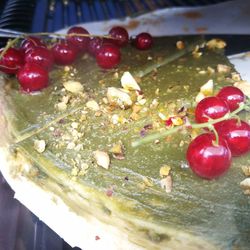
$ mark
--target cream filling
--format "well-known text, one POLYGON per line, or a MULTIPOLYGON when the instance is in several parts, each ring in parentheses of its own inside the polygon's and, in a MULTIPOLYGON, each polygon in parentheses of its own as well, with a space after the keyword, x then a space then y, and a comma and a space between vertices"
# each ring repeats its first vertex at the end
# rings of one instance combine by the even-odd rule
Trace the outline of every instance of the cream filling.
MULTIPOLYGON (((8 159, 8 152, 5 148, 0 148, 0 161, 2 174, 15 192, 15 197, 33 213, 39 217, 39 219, 43 221, 53 230, 69 244, 73 247, 77 246, 83 249, 89 250, 98 249, 122 249, 144 249, 135 245, 128 240, 128 235, 119 230, 115 227, 101 222, 92 216, 86 219, 76 214, 63 202, 61 198, 50 192, 44 190, 40 187, 32 182, 27 178, 23 176, 19 176, 13 177, 10 170, 17 165, 14 161, 11 163, 8 159)), ((24 161, 22 162, 17 162, 23 169, 28 170, 32 167, 29 163, 24 161)))

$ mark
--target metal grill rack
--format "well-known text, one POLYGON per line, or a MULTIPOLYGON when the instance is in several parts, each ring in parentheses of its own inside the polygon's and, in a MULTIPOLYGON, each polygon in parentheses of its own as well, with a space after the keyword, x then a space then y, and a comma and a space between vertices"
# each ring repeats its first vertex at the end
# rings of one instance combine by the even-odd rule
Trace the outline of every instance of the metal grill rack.
POLYGON ((2 0, 0 4, 0 28, 5 28, 23 31, 28 31, 37 32, 46 31, 51 32, 66 27, 79 23, 107 20, 115 18, 122 18, 128 16, 134 16, 139 14, 166 7, 183 6, 197 6, 220 3, 224 0, 2 0))

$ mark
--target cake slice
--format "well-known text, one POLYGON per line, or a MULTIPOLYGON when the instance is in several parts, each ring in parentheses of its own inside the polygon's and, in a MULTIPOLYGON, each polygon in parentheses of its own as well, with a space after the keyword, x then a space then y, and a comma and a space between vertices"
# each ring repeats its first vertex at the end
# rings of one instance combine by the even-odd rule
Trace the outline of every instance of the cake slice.
POLYGON ((89 56, 83 56, 72 66, 55 68, 50 74, 50 86, 36 94, 21 93, 16 78, 1 76, 2 137, 1 154, 1 171, 16 193, 16 197, 70 244, 85 249, 223 249, 235 247, 246 248, 249 244, 249 230, 250 200, 242 193, 238 184, 243 178, 241 167, 249 164, 249 156, 244 156, 236 159, 227 174, 217 180, 207 181, 195 176, 188 167, 185 157, 187 147, 192 137, 201 131, 184 131, 136 148, 131 146, 132 142, 149 134, 166 129, 166 121, 173 116, 170 126, 178 126, 184 124, 186 118, 193 120, 193 110, 201 86, 212 80, 214 84, 213 93, 223 86, 235 83, 231 75, 235 70, 220 50, 200 49, 201 38, 185 38, 184 43, 188 51, 176 45, 180 38, 157 38, 152 49, 145 51, 139 51, 129 46, 122 50, 122 63, 114 70, 102 71, 89 56))

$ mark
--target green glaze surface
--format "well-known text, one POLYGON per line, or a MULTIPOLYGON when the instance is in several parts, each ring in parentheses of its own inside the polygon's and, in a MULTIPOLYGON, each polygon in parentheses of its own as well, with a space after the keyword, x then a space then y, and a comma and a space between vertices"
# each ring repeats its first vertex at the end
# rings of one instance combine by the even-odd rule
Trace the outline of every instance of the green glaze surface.
MULTIPOLYGON (((117 69, 106 72, 97 67, 93 59, 88 57, 80 58, 69 73, 60 68, 54 69, 50 74, 50 86, 40 93, 32 95, 21 93, 15 79, 9 79, 8 84, 12 86, 6 91, 6 99, 9 109, 6 113, 15 142, 11 145, 33 162, 38 174, 27 176, 45 189, 54 191, 75 211, 85 217, 95 212, 97 218, 120 227, 123 220, 122 230, 127 232, 131 241, 143 246, 151 246, 151 249, 165 248, 169 239, 179 232, 186 232, 190 237, 191 246, 201 247, 203 240, 219 249, 248 249, 250 245, 250 198, 244 195, 239 185, 244 178, 241 166, 250 164, 250 160, 248 156, 233 159, 233 163, 226 175, 217 180, 209 181, 196 177, 186 165, 185 154, 191 135, 187 132, 175 134, 157 144, 151 143, 135 148, 131 148, 131 142, 140 137, 140 132, 145 125, 153 125, 153 129, 146 131, 147 134, 165 128, 159 117, 159 112, 169 115, 174 114, 183 107, 188 108, 190 120, 192 117, 192 107, 200 87, 210 79, 215 81, 215 90, 232 83, 229 74, 216 73, 212 74, 201 74, 200 71, 207 70, 208 66, 216 69, 218 64, 231 65, 221 52, 204 50, 202 56, 196 59, 189 53, 163 66, 141 78, 138 83, 143 91, 146 101, 136 120, 129 118, 132 112, 131 108, 123 110, 118 107, 112 108, 103 101, 109 87, 120 87, 120 77, 125 70, 135 76, 152 64, 179 53, 174 44, 180 38, 164 38, 156 40, 153 50, 140 52, 130 46, 122 51, 122 62, 117 69), (164 165, 170 166, 173 183, 172 192, 167 193, 161 188, 159 170, 164 165), (96 165, 93 154, 97 150, 108 151, 112 162, 108 170, 96 165), (63 90, 63 82, 70 79, 80 81, 84 87, 83 94, 72 94, 63 90), (117 142, 122 142, 125 148, 124 159, 115 159, 110 151, 117 142), (35 139, 46 140, 46 150, 42 153, 37 153, 33 146, 35 139), (60 111, 55 106, 65 94, 69 96, 70 100, 66 110, 60 111), (99 103, 101 115, 85 107, 88 100, 94 100, 99 103), (114 113, 128 121, 123 124, 112 124, 111 119, 114 113), (156 107, 149 107, 153 99, 157 99, 160 104, 156 107), (76 146, 80 144, 79 149, 69 149, 68 144, 73 142, 76 146), (71 128, 74 122, 79 126, 75 129, 71 128), (159 88, 159 95, 155 93, 159 88), (106 195, 111 190, 111 195, 106 195)), ((197 38, 184 38, 187 43, 195 42, 197 38)))

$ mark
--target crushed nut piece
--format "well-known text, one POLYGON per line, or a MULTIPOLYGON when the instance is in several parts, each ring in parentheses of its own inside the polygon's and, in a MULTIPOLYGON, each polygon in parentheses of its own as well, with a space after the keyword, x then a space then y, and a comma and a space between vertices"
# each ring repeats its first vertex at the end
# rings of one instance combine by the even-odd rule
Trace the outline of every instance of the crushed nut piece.
POLYGON ((34 148, 37 152, 41 153, 45 151, 46 145, 46 144, 45 140, 35 140, 34 143, 34 148))
POLYGON ((56 107, 59 111, 63 111, 67 109, 67 104, 63 102, 60 102, 55 105, 56 107))
POLYGON ((231 71, 231 67, 227 65, 219 64, 218 63, 217 68, 218 73, 229 73, 231 71))
POLYGON ((246 176, 250 176, 250 166, 242 166, 242 170, 246 176))
POLYGON ((209 80, 205 83, 205 84, 201 86, 200 91, 201 92, 206 96, 209 96, 213 94, 214 84, 213 80, 211 79, 209 80))
POLYGON ((71 149, 70 150, 75 148, 75 146, 76 146, 74 142, 69 142, 67 146, 67 149, 71 149))
POLYGON ((72 122, 71 125, 72 128, 77 129, 79 125, 77 122, 72 122))
POLYGON ((95 100, 91 100, 86 103, 86 107, 93 111, 99 111, 100 109, 99 105, 95 100))
POLYGON ((240 82, 235 82, 234 86, 240 89, 246 96, 250 97, 250 83, 246 81, 238 81, 240 82))
POLYGON ((241 81, 242 80, 240 74, 236 72, 232 72, 231 74, 232 76, 232 80, 235 81, 241 81))
POLYGON ((177 49, 181 50, 185 48, 185 45, 183 41, 177 41, 176 44, 177 49))
POLYGON ((124 72, 121 78, 121 84, 124 89, 129 90, 136 90, 140 91, 141 90, 140 86, 139 86, 134 78, 130 73, 131 72, 125 71, 127 72, 124 72))
POLYGON ((166 121, 168 119, 167 116, 160 112, 159 111, 158 116, 159 116, 161 120, 166 121))
POLYGON ((71 81, 64 82, 63 85, 66 90, 72 93, 79 93, 83 91, 83 86, 80 82, 76 81, 69 80, 71 81))
POLYGON ((196 99, 195 99, 197 103, 201 101, 203 99, 208 96, 211 96, 213 93, 214 88, 214 84, 212 79, 211 79, 203 85, 201 86, 200 91, 196 97, 196 99))
POLYGON ((162 188, 165 189, 166 192, 169 193, 172 191, 173 183, 171 175, 166 176, 168 177, 162 179, 160 182, 162 188))
POLYGON ((109 87, 107 91, 107 96, 108 100, 111 105, 119 106, 120 108, 124 109, 128 107, 132 106, 133 103, 129 94, 124 90, 113 87, 109 87))
POLYGON ((94 153, 94 157, 96 161, 97 165, 98 165, 106 169, 108 169, 110 164, 110 158, 107 152, 102 151, 98 150, 93 152, 94 153))
POLYGON ((250 178, 247 178, 243 180, 240 184, 240 185, 243 190, 244 194, 249 195, 250 195, 250 178))
POLYGON ((215 69, 211 68, 213 67, 208 66, 207 69, 207 71, 210 75, 215 73, 215 69))
POLYGON ((161 178, 168 176, 170 172, 171 168, 170 166, 166 165, 164 167, 163 165, 160 169, 160 177, 163 177, 161 178))
POLYGON ((125 148, 121 141, 117 142, 119 143, 114 144, 110 151, 113 155, 114 158, 120 160, 126 159, 125 158, 125 153, 124 155, 125 148))
POLYGON ((227 44, 226 43, 224 40, 216 38, 217 39, 212 39, 207 42, 206 45, 208 48, 209 49, 221 49, 225 48, 227 44))

